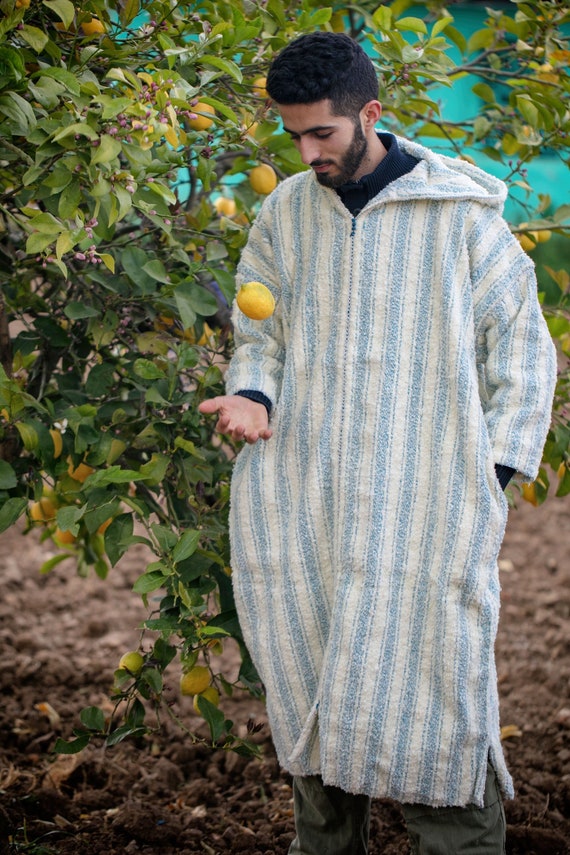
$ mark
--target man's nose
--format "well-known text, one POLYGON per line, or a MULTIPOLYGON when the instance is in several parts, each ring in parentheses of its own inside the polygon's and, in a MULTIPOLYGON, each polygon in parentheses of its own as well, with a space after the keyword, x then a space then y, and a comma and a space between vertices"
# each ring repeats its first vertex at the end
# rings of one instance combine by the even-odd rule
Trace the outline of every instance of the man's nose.
POLYGON ((299 142, 299 151, 302 160, 305 164, 309 165, 320 158, 320 147, 317 140, 306 138, 301 138, 299 142))

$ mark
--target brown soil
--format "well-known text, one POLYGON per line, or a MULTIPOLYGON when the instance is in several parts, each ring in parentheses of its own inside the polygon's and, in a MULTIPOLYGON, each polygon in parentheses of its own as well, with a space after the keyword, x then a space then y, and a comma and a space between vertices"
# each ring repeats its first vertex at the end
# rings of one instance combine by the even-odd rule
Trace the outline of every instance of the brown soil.
MULTIPOLYGON (((222 699, 223 710, 244 733, 249 719, 265 725, 257 737, 263 749, 263 760, 248 759, 195 746, 169 720, 160 733, 136 743, 123 743, 111 749, 91 745, 79 755, 55 757, 51 750, 57 734, 69 739, 84 706, 108 704, 108 694, 120 654, 139 645, 138 625, 147 612, 130 587, 141 571, 140 556, 125 556, 106 581, 77 578, 69 561, 59 565, 46 577, 37 572, 49 549, 36 538, 11 531, 0 536, 2 595, 0 602, 0 687, 0 855, 16 853, 87 855, 199 855, 286 853, 294 832, 289 776, 278 769, 262 704, 245 695, 222 699), (61 719, 49 721, 46 702, 61 719)), ((497 650, 503 725, 514 725, 519 733, 504 740, 518 798, 506 804, 509 853, 552 855, 570 852, 570 498, 552 499, 538 510, 524 503, 511 513, 501 560, 503 604, 497 650)), ((370 855, 393 855, 409 851, 399 807, 389 801, 374 802, 370 855)), ((174 710, 190 728, 201 727, 188 698, 179 698, 174 677, 170 689, 174 710)))

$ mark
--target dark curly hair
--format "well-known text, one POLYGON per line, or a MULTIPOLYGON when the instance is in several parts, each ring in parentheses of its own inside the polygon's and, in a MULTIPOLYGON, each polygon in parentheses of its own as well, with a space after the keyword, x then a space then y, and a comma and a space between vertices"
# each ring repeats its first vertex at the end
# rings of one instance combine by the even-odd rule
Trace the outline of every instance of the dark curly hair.
POLYGON ((271 98, 278 104, 307 104, 330 98, 333 114, 356 118, 364 105, 378 97, 378 82, 372 62, 358 43, 345 34, 320 31, 298 37, 287 45, 272 62, 267 78, 266 88, 271 98))

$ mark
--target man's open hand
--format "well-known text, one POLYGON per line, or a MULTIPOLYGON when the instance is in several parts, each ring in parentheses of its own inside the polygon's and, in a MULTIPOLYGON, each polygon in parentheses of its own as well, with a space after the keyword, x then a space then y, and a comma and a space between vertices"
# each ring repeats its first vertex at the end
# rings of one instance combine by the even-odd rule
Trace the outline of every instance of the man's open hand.
POLYGON ((244 440, 252 445, 260 439, 267 440, 272 436, 272 430, 268 427, 269 422, 267 410, 264 405, 239 395, 229 395, 227 396, 220 396, 203 401, 198 408, 201 413, 206 414, 218 413, 219 417, 216 426, 216 430, 229 436, 236 441, 244 440))

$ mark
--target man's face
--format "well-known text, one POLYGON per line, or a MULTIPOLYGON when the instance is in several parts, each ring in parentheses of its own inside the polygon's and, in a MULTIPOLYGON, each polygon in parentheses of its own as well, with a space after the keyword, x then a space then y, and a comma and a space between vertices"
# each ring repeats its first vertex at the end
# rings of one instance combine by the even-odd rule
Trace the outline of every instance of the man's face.
POLYGON ((356 180, 367 172, 363 167, 368 149, 368 143, 362 128, 360 117, 356 126, 351 119, 345 116, 337 116, 332 113, 329 99, 310 104, 278 105, 285 130, 289 133, 299 152, 304 163, 312 167, 319 182, 324 186, 336 188, 350 180, 356 180))

